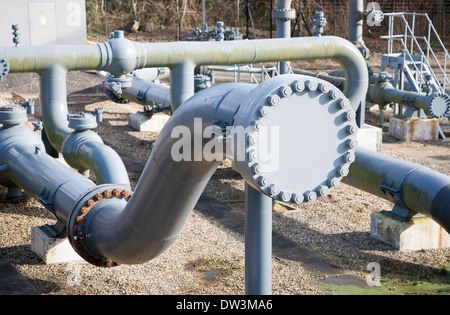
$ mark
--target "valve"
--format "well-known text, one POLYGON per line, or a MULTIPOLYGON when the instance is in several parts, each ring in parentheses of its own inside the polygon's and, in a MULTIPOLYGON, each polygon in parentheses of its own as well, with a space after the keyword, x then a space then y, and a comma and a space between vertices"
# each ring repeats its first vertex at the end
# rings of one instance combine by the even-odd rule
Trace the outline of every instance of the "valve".
POLYGON ((384 14, 381 10, 379 4, 375 2, 372 2, 368 4, 366 11, 364 11, 363 16, 366 20, 368 26, 380 26, 382 21, 384 20, 384 14))
POLYGON ((324 28, 327 24, 327 21, 325 17, 324 16, 324 12, 320 11, 317 11, 316 14, 316 19, 315 19, 310 22, 316 25, 315 32, 318 37, 322 36, 323 32, 324 32, 324 28))
POLYGON ((20 42, 20 35, 22 35, 18 32, 19 28, 19 25, 17 24, 13 24, 12 26, 14 38, 13 37, 13 41, 16 47, 17 47, 20 42))

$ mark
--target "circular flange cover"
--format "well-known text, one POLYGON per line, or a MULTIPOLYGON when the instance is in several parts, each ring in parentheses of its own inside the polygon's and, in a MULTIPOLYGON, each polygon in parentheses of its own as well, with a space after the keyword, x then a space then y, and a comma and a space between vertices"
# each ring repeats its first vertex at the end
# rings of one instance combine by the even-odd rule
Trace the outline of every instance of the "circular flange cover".
POLYGON ((358 130, 355 113, 349 101, 339 89, 324 80, 307 76, 293 75, 283 75, 264 82, 252 91, 245 102, 250 105, 237 113, 234 126, 242 126, 245 131, 244 139, 236 145, 235 165, 241 174, 251 186, 274 199, 288 203, 302 203, 316 200, 318 197, 327 195, 331 189, 339 185, 342 178, 348 174, 350 165, 355 159, 354 151, 358 144, 356 139, 358 130))

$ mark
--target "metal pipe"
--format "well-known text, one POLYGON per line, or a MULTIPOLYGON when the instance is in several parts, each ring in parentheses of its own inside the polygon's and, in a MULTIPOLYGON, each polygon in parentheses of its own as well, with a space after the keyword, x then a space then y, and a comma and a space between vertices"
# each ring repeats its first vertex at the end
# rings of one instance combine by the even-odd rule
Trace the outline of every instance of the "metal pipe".
POLYGON ((364 58, 368 58, 370 54, 369 50, 365 44, 363 38, 363 26, 364 0, 352 0, 350 6, 350 12, 349 35, 349 41, 353 43, 361 52, 364 58))
POLYGON ((397 103, 419 110, 424 110, 429 117, 436 118, 442 118, 450 114, 450 96, 446 94, 434 93, 427 95, 411 91, 398 90, 389 82, 379 82, 379 83, 371 85, 369 91, 369 95, 374 102, 379 105, 384 106, 391 103, 397 103))
POLYGON ((72 211, 75 202, 91 188, 96 186, 94 183, 82 175, 64 165, 45 153, 45 147, 40 138, 28 128, 20 126, 16 126, 8 129, 0 129, 0 163, 8 166, 7 170, 0 177, 4 177, 11 181, 16 185, 23 189, 32 197, 38 200, 62 222, 67 223, 72 211))
POLYGON ((178 108, 180 106, 192 96, 193 96, 195 92, 194 76, 195 64, 191 60, 187 59, 174 65, 171 72, 171 82, 170 89, 172 112, 176 111, 178 108))
POLYGON ((272 292, 272 216, 272 199, 251 187, 250 185, 246 184, 245 193, 245 246, 246 250, 245 263, 245 271, 246 295, 270 295, 272 292))
POLYGON ((355 153, 356 158, 355 162, 351 165, 349 175, 343 179, 343 182, 350 185, 392 202, 399 207, 419 213, 431 218, 439 224, 448 232, 450 232, 450 177, 420 165, 403 161, 361 148, 358 148, 355 153))
MULTIPOLYGON (((211 42, 140 43, 132 42, 123 38, 123 32, 115 31, 115 37, 107 42, 93 46, 76 46, 26 47, 0 47, 0 55, 8 60, 10 64, 10 72, 39 72, 59 65, 68 71, 81 70, 105 70, 120 78, 136 69, 158 67, 165 67, 176 68, 177 74, 171 74, 175 81, 171 94, 173 98, 172 105, 176 108, 184 101, 194 94, 193 78, 189 78, 194 70, 192 66, 229 65, 313 59, 332 59, 337 61, 343 66, 346 76, 345 94, 350 100, 354 111, 364 107, 366 93, 368 85, 368 74, 365 62, 358 50, 348 41, 340 37, 326 36, 315 38, 270 39, 262 40, 211 42)), ((360 110, 360 125, 364 122, 364 110, 360 110)))
POLYGON ((69 127, 67 119, 68 111, 67 103, 66 80, 67 70, 57 64, 48 69, 41 71, 40 75, 41 103, 42 118, 47 137, 51 145, 59 152, 63 153, 64 158, 69 165, 81 171, 88 169, 93 171, 99 184, 112 183, 119 184, 129 189, 130 183, 126 169, 119 155, 113 150, 105 145, 99 136, 92 131, 77 132, 69 127))
MULTIPOLYGON (((292 0, 277 0, 277 8, 272 10, 272 18, 276 20, 276 24, 277 38, 291 38, 291 20, 295 19, 295 10, 291 9, 292 0)), ((288 62, 279 62, 278 65, 278 72, 281 74, 287 74, 290 70, 290 66, 288 62)))
MULTIPOLYGON (((151 67, 166 66, 171 67, 189 60, 195 65, 228 65, 313 59, 332 59, 342 64, 346 77, 344 93, 349 99, 354 110, 364 109, 365 99, 368 87, 368 73, 366 64, 360 53, 353 44, 343 38, 331 36, 322 37, 306 38, 274 39, 243 41, 206 42, 149 43, 143 44, 143 48, 147 53, 143 67, 151 67)), ((364 110, 360 110, 360 121, 363 125, 364 110)))
MULTIPOLYGON (((298 203, 312 201, 318 197, 326 195, 331 188, 336 186, 352 161, 352 151, 355 146, 355 120, 348 101, 340 91, 325 81, 294 75, 274 77, 258 86, 250 84, 222 84, 198 93, 181 106, 171 117, 161 132, 131 199, 127 193, 117 194, 119 201, 107 200, 93 201, 98 194, 106 195, 100 187, 79 198, 74 207, 68 227, 69 238, 75 249, 83 256, 79 246, 103 266, 110 261, 127 264, 143 263, 158 256, 176 240, 210 178, 225 156, 231 156, 246 182, 259 192, 274 199, 298 203), (281 130, 272 153, 280 154, 280 165, 265 164, 267 158, 254 143, 260 143, 264 146, 263 135, 269 126, 279 131, 281 119, 286 128, 281 130), (289 165, 297 164, 303 148, 318 145, 317 137, 321 137, 329 144, 324 152, 324 146, 320 145, 323 160, 318 169, 307 163, 292 169, 289 165), (314 104, 308 111, 321 111, 324 115, 313 115, 317 120, 308 119, 302 123, 304 128, 311 123, 311 129, 315 128, 313 137, 290 139, 289 135, 295 130, 301 112, 305 111, 305 106, 298 106, 299 102, 307 106, 314 104), (82 225, 76 221, 84 207, 88 208, 87 214, 83 216, 82 225), (295 117, 295 121, 286 122, 286 116, 295 117), (230 132, 234 127, 241 132, 234 134, 230 132), (303 176, 301 181, 292 179, 303 176), (239 141, 232 141, 235 135, 239 141)), ((257 219, 251 214, 253 223, 267 227, 267 214, 257 219)), ((266 261, 260 266, 267 270, 266 261)), ((261 245, 267 246, 267 238, 261 245)))
POLYGON ((170 96, 170 88, 156 83, 147 81, 134 77, 131 86, 126 88, 122 90, 122 98, 127 99, 133 102, 144 105, 152 105, 153 102, 157 104, 167 105, 171 105, 170 96))
MULTIPOLYGON (((223 102, 230 91, 230 87, 225 84, 208 90, 208 103, 200 102, 192 102, 186 103, 172 115, 160 134, 154 148, 131 199, 126 206, 120 205, 112 210, 103 211, 99 208, 94 207, 90 212, 91 218, 86 218, 88 229, 85 234, 94 233, 93 238, 87 240, 87 246, 100 257, 106 257, 115 262, 130 264, 136 264, 145 262, 158 256, 176 240, 210 178, 220 163, 216 160, 208 161, 202 157, 204 143, 213 140, 201 138, 202 143, 195 143, 193 138, 201 136, 204 130, 211 122, 215 121, 216 111, 222 111, 229 114, 221 120, 231 120, 240 102, 223 102), (190 137, 188 146, 195 145, 200 146, 200 157, 196 157, 194 150, 190 151, 184 160, 174 160, 171 155, 179 142, 180 135, 173 130, 185 131, 190 137), (196 126, 195 121, 201 117, 201 124, 196 126), (229 108, 223 111, 222 107, 229 108)), ((248 84, 238 86, 234 85, 233 90, 241 95, 248 94, 255 86, 248 84)))

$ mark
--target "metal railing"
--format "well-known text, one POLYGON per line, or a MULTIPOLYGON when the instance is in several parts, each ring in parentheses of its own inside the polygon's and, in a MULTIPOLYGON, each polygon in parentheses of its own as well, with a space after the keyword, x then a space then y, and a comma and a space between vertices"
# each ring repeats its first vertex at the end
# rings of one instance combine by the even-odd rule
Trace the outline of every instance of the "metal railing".
POLYGON ((389 32, 387 36, 382 36, 383 39, 388 39, 388 54, 393 54, 394 45, 394 41, 400 42, 404 53, 404 59, 409 58, 409 64, 413 65, 414 69, 419 75, 420 79, 419 84, 419 90, 427 80, 424 76, 424 67, 428 69, 432 78, 437 84, 438 91, 444 93, 447 85, 450 87, 450 81, 447 75, 447 61, 450 60, 450 56, 427 13, 408 13, 403 12, 399 13, 389 13, 384 15, 389 18, 389 32), (427 35, 423 36, 419 36, 415 34, 416 22, 416 17, 424 17, 426 24, 427 35), (404 23, 404 33, 399 35, 394 35, 394 27, 395 17, 404 23), (442 65, 431 45, 433 39, 442 50, 444 54, 444 60, 442 65), (430 56, 434 59, 441 75, 442 75, 441 81, 438 79, 430 64, 430 56), (419 52, 421 59, 419 68, 414 60, 413 56, 415 50, 419 52), (410 17, 411 23, 408 21, 407 17, 410 17), (418 41, 424 42, 421 46, 418 41))

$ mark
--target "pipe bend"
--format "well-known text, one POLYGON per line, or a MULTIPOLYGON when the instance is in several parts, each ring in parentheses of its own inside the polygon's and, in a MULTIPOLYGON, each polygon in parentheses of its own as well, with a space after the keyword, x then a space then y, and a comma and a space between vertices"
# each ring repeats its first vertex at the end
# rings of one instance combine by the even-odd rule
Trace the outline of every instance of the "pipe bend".
POLYGON ((102 139, 95 133, 91 131, 85 131, 83 132, 74 132, 67 137, 63 144, 62 152, 65 160, 72 167, 79 170, 92 170, 95 175, 98 184, 117 184, 127 189, 131 188, 127 171, 120 156, 111 148, 103 143, 102 139))

